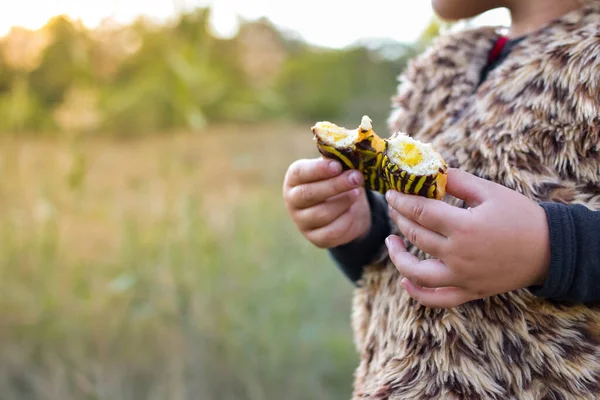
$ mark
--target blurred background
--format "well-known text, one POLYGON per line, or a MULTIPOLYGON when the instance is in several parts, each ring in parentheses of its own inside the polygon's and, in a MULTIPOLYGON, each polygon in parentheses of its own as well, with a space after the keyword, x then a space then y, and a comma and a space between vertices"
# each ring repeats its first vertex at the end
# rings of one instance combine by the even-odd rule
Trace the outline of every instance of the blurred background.
MULTIPOLYGON (((78 0, 19 0, 0 12, 0 361, 0 398, 5 399, 253 399, 346 399, 350 397, 353 371, 357 362, 350 326, 351 287, 326 254, 304 241, 286 215, 281 195, 281 184, 288 165, 296 159, 318 156, 309 130, 314 122, 325 119, 354 128, 365 113, 372 117, 377 131, 387 137, 385 121, 397 78, 407 62, 449 26, 435 19, 428 1, 341 2, 334 0, 275 2, 264 0, 217 0, 210 2, 178 0, 115 0, 103 2, 78 0)), ((507 14, 500 9, 463 25, 507 24, 507 14)))

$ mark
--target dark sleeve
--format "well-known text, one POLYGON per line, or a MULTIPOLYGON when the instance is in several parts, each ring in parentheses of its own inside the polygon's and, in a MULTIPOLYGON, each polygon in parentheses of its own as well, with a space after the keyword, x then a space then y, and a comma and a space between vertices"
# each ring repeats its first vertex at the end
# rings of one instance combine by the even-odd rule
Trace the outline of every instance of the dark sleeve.
POLYGON ((583 303, 600 301, 600 211, 593 211, 581 205, 567 205, 556 203, 540 203, 546 212, 550 230, 551 260, 548 276, 543 286, 530 288, 536 296, 571 302, 583 303))
POLYGON ((371 211, 372 224, 369 232, 365 237, 337 247, 328 249, 330 255, 341 270, 355 285, 362 276, 363 268, 377 259, 381 252, 386 238, 391 233, 391 229, 388 216, 387 203, 384 197, 375 192, 367 191, 367 197, 371 211))

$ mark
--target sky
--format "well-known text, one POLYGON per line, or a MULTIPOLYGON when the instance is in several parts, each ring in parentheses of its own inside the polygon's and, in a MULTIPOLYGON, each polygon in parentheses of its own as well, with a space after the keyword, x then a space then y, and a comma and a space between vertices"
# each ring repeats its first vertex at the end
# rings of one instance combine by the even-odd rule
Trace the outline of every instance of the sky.
MULTIPOLYGON (((339 48, 351 44, 357 40, 371 37, 390 38, 400 41, 409 42, 417 38, 430 20, 433 14, 429 0, 218 0, 16 0, 0 12, 0 35, 4 35, 15 25, 31 29, 37 29, 43 26, 51 17, 62 14, 66 14, 75 19, 81 19, 86 26, 95 27, 104 19, 110 17, 121 23, 128 23, 141 14, 160 20, 167 20, 176 14, 178 10, 200 6, 211 6, 213 10, 212 29, 219 35, 226 37, 235 34, 238 18, 253 19, 265 16, 281 27, 295 32, 310 43, 339 48)), ((480 23, 508 23, 508 14, 503 10, 492 12, 480 19, 480 23)))

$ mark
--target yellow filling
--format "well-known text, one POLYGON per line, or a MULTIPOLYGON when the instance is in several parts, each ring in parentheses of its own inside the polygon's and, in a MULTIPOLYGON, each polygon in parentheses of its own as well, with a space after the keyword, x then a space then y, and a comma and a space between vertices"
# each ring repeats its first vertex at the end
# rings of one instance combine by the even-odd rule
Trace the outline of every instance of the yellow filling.
POLYGON ((418 165, 423 159, 421 151, 418 149, 416 144, 412 143, 403 143, 401 151, 402 157, 397 157, 404 161, 405 164, 411 167, 418 165))
POLYGON ((331 132, 329 135, 332 140, 337 143, 339 141, 346 138, 347 137, 347 133, 345 132, 343 133, 331 132))

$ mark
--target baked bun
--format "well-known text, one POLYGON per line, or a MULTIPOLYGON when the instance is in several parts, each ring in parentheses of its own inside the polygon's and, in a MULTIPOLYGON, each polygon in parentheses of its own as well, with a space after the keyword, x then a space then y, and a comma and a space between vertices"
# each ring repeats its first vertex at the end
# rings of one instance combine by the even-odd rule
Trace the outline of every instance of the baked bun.
POLYGON ((418 195, 439 200, 444 197, 447 178, 448 166, 440 154, 435 150, 431 144, 420 142, 401 132, 396 133, 387 139, 382 139, 373 131, 371 121, 368 116, 364 116, 359 127, 352 130, 341 127, 326 121, 316 123, 312 130, 319 151, 323 156, 340 161, 344 169, 356 169, 361 171, 365 178, 365 188, 383 193, 393 189, 404 193, 418 195))

